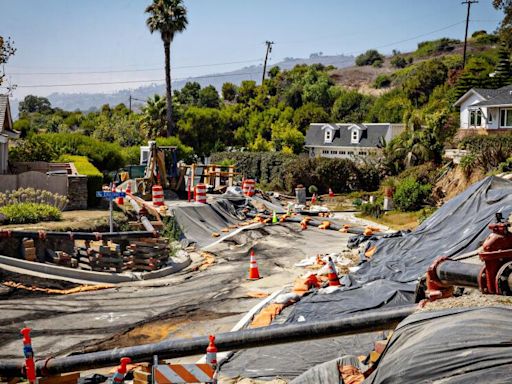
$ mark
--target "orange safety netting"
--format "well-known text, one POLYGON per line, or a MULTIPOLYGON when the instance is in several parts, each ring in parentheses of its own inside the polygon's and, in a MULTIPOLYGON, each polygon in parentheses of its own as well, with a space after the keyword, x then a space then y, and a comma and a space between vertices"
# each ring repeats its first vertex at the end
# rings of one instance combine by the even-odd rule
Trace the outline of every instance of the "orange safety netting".
POLYGON ((44 292, 50 294, 60 294, 64 295, 77 293, 91 291, 113 288, 115 287, 115 285, 109 284, 87 285, 83 285, 76 287, 68 289, 58 289, 44 288, 32 286, 27 286, 20 283, 9 281, 1 283, 4 285, 13 288, 18 289, 22 289, 35 292, 44 292))

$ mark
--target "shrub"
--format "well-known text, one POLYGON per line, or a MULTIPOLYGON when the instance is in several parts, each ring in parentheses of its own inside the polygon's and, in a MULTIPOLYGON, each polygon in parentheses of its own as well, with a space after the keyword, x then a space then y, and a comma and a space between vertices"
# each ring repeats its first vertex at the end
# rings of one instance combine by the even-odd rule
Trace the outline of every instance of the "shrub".
POLYGON ((475 156, 474 166, 482 168, 486 172, 490 171, 498 167, 503 162, 507 160, 512 154, 512 135, 506 134, 508 135, 492 136, 470 136, 462 139, 459 145, 459 149, 465 149, 475 156))
POLYGON ((360 208, 363 203, 362 199, 360 198, 356 198, 352 203, 354 206, 360 208))
POLYGON ((116 170, 124 165, 124 160, 121 148, 118 144, 103 142, 85 135, 74 133, 49 133, 38 135, 38 137, 50 144, 59 155, 66 154, 85 156, 99 169, 109 171, 116 170))
POLYGON ((405 56, 400 55, 396 55, 391 58, 390 63, 393 67, 398 68, 404 68, 408 66, 413 63, 413 58, 411 57, 406 58, 405 56))
POLYGON ((140 161, 140 147, 138 146, 129 146, 131 147, 126 147, 122 148, 122 154, 126 165, 138 165, 140 161))
POLYGON ((368 50, 364 53, 357 56, 355 62, 357 66, 373 65, 375 62, 379 62, 380 61, 382 63, 384 59, 384 56, 380 54, 377 50, 371 49, 369 50, 368 50))
POLYGON ((25 203, 36 203, 50 205, 55 207, 60 210, 64 209, 68 201, 67 197, 44 190, 37 190, 33 188, 21 188, 16 190, 8 191, 4 193, 0 193, 0 206, 25 203))
POLYGON ((447 38, 441 38, 439 39, 430 41, 426 41, 418 43, 418 48, 415 53, 416 56, 421 57, 427 56, 431 55, 435 53, 452 51, 455 47, 455 45, 460 43, 460 40, 447 38))
POLYGON ((373 84, 374 88, 378 89, 385 88, 389 87, 391 84, 391 78, 389 75, 383 74, 379 74, 373 84))
POLYGON ((310 185, 308 189, 309 193, 312 195, 318 192, 318 188, 314 185, 310 185))
POLYGON ((512 156, 505 161, 499 164, 498 171, 501 172, 511 172, 512 170, 512 156))
POLYGON ((361 211, 364 215, 371 216, 376 218, 380 218, 383 214, 384 213, 381 202, 377 202, 373 203, 366 203, 361 205, 360 207, 361 211))
POLYGON ((11 147, 9 150, 9 160, 13 162, 21 162, 44 161, 49 162, 56 159, 58 152, 51 144, 39 136, 32 136, 31 138, 24 140, 20 140, 16 142, 16 146, 11 147))
POLYGON ((420 209, 426 197, 430 194, 431 190, 431 184, 421 184, 412 178, 407 178, 402 181, 397 187, 396 191, 394 195, 394 201, 398 209, 402 211, 414 211, 420 209))
POLYGON ((17 224, 36 223, 42 221, 55 221, 61 219, 61 211, 57 208, 48 204, 34 203, 19 203, 15 204, 12 204, 0 207, 0 213, 4 215, 8 223, 13 224, 17 224))
POLYGON ((464 155, 460 160, 460 161, 459 165, 466 176, 467 177, 470 175, 475 167, 476 162, 477 158, 474 154, 470 153, 471 154, 464 155))
POLYGON ((104 178, 102 173, 92 164, 89 161, 86 156, 62 155, 59 159, 59 161, 64 162, 73 162, 79 174, 87 176, 87 186, 88 194, 87 199, 88 203, 88 207, 93 207, 98 205, 99 200, 96 196, 96 191, 100 191, 102 188, 104 178))

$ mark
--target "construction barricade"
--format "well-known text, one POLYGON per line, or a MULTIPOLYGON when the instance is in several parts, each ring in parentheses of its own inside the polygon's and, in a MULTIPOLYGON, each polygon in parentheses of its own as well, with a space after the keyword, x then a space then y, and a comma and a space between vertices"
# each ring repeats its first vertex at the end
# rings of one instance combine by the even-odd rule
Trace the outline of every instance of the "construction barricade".
POLYGON ((152 188, 152 202, 154 206, 164 206, 164 196, 163 187, 159 185, 154 185, 152 188))
POLYGON ((206 185, 202 184, 197 184, 199 185, 196 185, 194 190, 195 200, 196 202, 206 204, 207 202, 206 189, 206 185))
POLYGON ((248 197, 250 197, 254 196, 255 192, 255 180, 253 179, 245 179, 242 185, 242 190, 244 195, 248 197))

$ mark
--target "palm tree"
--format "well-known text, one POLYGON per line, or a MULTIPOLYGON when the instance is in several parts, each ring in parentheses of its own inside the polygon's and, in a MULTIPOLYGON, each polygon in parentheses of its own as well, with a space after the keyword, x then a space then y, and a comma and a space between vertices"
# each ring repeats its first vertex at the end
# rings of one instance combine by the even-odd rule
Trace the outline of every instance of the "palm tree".
POLYGON ((148 98, 146 105, 142 108, 143 115, 142 113, 141 125, 146 134, 149 139, 156 139, 156 137, 161 135, 164 130, 166 122, 166 111, 167 111, 165 99, 156 93, 152 98, 148 98))
POLYGON ((167 135, 171 136, 173 131, 172 108, 171 79, 170 47, 176 33, 183 32, 186 28, 188 23, 187 16, 187 12, 182 0, 153 0, 153 3, 146 8, 145 12, 150 14, 146 23, 151 33, 159 31, 163 42, 165 55, 165 65, 166 87, 167 111, 166 115, 167 125, 167 135))

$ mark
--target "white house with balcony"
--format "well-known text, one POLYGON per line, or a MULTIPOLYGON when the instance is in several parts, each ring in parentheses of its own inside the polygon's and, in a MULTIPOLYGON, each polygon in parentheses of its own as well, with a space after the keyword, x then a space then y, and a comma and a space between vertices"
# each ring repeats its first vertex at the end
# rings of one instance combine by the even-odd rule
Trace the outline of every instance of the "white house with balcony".
POLYGON ((453 105, 460 108, 460 125, 461 131, 475 129, 488 130, 490 134, 492 130, 505 130, 510 129, 512 133, 512 84, 498 89, 493 89, 473 88, 460 97, 453 105))
POLYGON ((305 147, 308 151, 310 157, 344 158, 351 159, 364 158, 381 154, 384 145, 404 130, 403 124, 375 123, 312 123, 307 131, 305 147))

